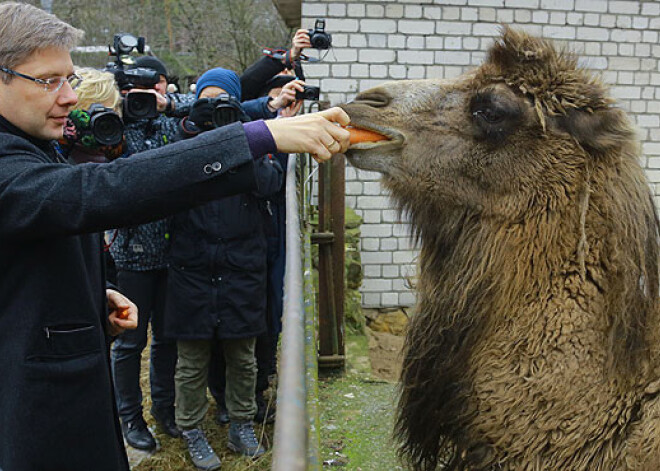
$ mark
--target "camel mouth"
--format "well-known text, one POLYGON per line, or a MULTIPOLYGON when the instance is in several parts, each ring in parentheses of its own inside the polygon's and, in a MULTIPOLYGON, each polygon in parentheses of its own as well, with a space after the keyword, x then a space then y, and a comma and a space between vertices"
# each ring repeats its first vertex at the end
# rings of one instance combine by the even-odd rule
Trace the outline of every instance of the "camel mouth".
POLYGON ((403 135, 397 131, 380 126, 351 122, 350 126, 359 130, 363 130, 383 136, 386 139, 376 140, 371 140, 359 142, 354 142, 349 146, 349 150, 367 150, 384 147, 398 147, 402 146, 405 140, 403 135))

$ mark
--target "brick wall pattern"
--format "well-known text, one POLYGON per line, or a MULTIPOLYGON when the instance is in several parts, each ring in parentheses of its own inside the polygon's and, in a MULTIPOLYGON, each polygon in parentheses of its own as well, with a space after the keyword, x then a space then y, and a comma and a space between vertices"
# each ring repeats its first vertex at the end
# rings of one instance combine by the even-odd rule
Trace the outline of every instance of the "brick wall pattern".
MULTIPOLYGON (((502 22, 565 44, 580 55, 581 64, 601 74, 605 82, 611 85, 613 94, 636 122, 643 145, 643 162, 654 191, 657 205, 660 200, 660 0, 417 0, 361 1, 303 0, 302 5, 302 26, 312 28, 315 18, 326 18, 326 30, 333 35, 333 50, 321 53, 322 61, 305 65, 308 83, 321 86, 322 98, 336 104, 352 99, 357 92, 392 79, 453 78, 481 62, 502 22)), ((363 218, 361 246, 364 280, 361 290, 363 306, 368 307, 409 306, 416 300, 409 286, 415 275, 417 252, 409 237, 409 228, 393 208, 387 194, 380 186, 378 174, 346 167, 346 202, 363 218)))

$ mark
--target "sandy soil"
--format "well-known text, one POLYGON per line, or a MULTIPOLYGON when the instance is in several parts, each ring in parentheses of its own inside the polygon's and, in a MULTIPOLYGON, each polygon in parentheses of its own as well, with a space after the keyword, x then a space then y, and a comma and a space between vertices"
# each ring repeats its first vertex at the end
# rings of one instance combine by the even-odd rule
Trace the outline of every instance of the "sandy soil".
POLYGON ((401 352, 405 337, 391 334, 386 332, 379 332, 373 331, 367 328, 366 330, 369 341, 369 355, 371 363, 372 374, 377 377, 394 383, 398 380, 401 368, 401 352))

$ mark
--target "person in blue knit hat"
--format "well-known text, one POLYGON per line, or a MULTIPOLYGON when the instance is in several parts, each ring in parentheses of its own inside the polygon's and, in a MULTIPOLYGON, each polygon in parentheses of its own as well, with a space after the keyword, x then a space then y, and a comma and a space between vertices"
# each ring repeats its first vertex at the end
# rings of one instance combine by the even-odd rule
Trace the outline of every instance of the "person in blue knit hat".
MULTIPOLYGON (((264 156, 253 163, 258 188, 251 192, 217 200, 178 214, 173 218, 170 228, 171 241, 165 319, 165 330, 167 337, 176 339, 179 356, 175 376, 176 401, 175 418, 188 447, 193 464, 199 469, 210 470, 220 468, 220 460, 209 444, 200 425, 209 407, 205 393, 210 381, 209 374, 219 376, 217 367, 209 369, 213 350, 218 363, 222 362, 226 383, 223 394, 230 421, 227 447, 246 456, 258 457, 265 452, 255 435, 253 422, 257 409, 255 393, 257 371, 255 356, 256 337, 266 332, 266 247, 264 198, 279 191, 283 180, 283 170, 276 160, 264 156)), ((207 101, 226 93, 235 99, 233 106, 238 108, 234 118, 242 121, 251 119, 241 109, 241 86, 237 73, 221 68, 215 68, 203 74, 198 81, 196 93, 198 100, 193 107, 189 118, 202 133, 218 125, 211 120, 215 103, 207 101)), ((269 118, 271 112, 251 117, 269 118)), ((259 103, 267 104, 267 100, 259 99, 259 103)))
POLYGON ((202 91, 209 86, 223 89, 225 93, 236 98, 240 103, 241 97, 241 85, 239 77, 234 71, 218 67, 205 72, 198 80, 196 86, 196 98, 199 99, 202 91))

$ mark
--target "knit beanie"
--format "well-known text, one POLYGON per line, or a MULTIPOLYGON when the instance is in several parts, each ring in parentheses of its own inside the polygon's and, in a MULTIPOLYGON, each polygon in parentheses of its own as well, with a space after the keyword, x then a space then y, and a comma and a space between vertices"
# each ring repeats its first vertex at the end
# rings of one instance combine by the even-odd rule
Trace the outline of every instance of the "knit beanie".
POLYGON ((239 77, 236 72, 218 67, 207 71, 199 78, 196 84, 196 98, 198 98, 203 89, 210 86, 220 87, 230 95, 234 97, 239 101, 241 100, 241 86, 239 77))
POLYGON ((168 77, 167 69, 165 65, 162 61, 157 58, 153 56, 141 56, 135 59, 135 67, 149 68, 156 71, 161 75, 168 77))

